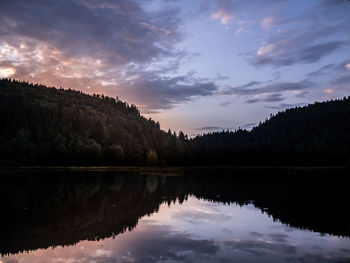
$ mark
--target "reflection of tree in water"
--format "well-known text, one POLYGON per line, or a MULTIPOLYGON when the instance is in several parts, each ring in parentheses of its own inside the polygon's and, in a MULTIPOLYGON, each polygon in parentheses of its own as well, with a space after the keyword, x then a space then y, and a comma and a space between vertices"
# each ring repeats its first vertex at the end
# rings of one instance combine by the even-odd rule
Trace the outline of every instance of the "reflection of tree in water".
POLYGON ((178 177, 172 176, 168 177, 151 175, 143 176, 137 172, 119 173, 58 173, 35 173, 11 174, 1 177, 0 192, 0 204, 3 212, 0 227, 0 241, 1 253, 16 253, 21 251, 60 245, 70 245, 85 239, 94 240, 115 236, 135 227, 140 218, 157 211, 163 202, 170 204, 178 200, 182 203, 189 195, 215 202, 234 203, 242 205, 252 202, 257 207, 284 223, 293 226, 336 235, 350 236, 350 216, 347 189, 348 181, 345 176, 346 171, 334 175, 306 172, 299 174, 286 174, 281 170, 252 172, 248 170, 223 174, 217 171, 197 172, 188 172, 183 176, 178 177), (316 184, 314 178, 318 179, 316 184))
POLYGON ((271 170, 256 170, 253 175, 249 170, 225 176, 203 176, 198 184, 191 189, 191 193, 198 198, 204 198, 210 201, 229 203, 233 202, 242 205, 252 203, 263 212, 265 212, 277 220, 290 226, 313 231, 341 236, 350 236, 350 212, 349 207, 350 203, 348 170, 328 170, 319 171, 307 170, 295 172, 294 170, 287 172, 282 169, 275 169, 271 170))
POLYGON ((1 253, 13 253, 21 251, 58 245, 70 245, 84 239, 97 240, 101 238, 110 237, 134 228, 141 217, 148 215, 158 210, 160 205, 163 201, 172 202, 176 200, 176 192, 166 195, 164 178, 152 177, 145 177, 135 174, 120 174, 116 175, 99 173, 79 174, 75 173, 68 174, 28 174, 3 176, 0 188, 1 196, 0 202, 3 213, 1 220, 0 234, 1 253))

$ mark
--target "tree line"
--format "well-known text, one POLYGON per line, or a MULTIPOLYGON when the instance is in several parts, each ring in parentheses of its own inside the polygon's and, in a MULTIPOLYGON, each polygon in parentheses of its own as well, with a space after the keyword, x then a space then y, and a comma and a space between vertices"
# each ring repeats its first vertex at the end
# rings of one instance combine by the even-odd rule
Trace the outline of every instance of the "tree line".
POLYGON ((201 135, 190 139, 182 132, 162 131, 158 122, 143 117, 137 107, 112 97, 97 94, 89 95, 76 90, 57 88, 9 79, 1 79, 0 84, 0 119, 2 124, 0 131, 0 163, 7 165, 171 165, 293 165, 297 164, 308 165, 346 165, 350 163, 350 97, 289 109, 272 116, 249 131, 241 129, 233 131, 223 131, 201 135))
POLYGON ((0 118, 2 125, 0 132, 0 158, 2 163, 13 164, 105 165, 140 165, 151 164, 176 165, 189 154, 189 144, 180 138, 174 132, 161 130, 159 123, 141 116, 139 111, 135 105, 131 105, 116 98, 97 94, 91 95, 85 94, 80 91, 59 89, 38 84, 32 84, 3 78, 0 82, 0 118))

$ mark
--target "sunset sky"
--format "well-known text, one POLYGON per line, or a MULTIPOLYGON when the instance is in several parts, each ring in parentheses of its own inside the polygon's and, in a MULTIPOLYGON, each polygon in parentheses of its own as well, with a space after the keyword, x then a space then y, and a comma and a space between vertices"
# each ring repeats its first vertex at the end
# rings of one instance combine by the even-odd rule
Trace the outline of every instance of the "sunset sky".
POLYGON ((224 129, 249 128, 268 116, 286 108, 350 95, 350 1, 346 0, 192 0, 145 0, 139 1, 117 0, 0 0, 0 77, 9 77, 59 87, 81 90, 88 93, 103 93, 137 105, 144 115, 159 121, 162 129, 182 130, 190 135, 224 129))

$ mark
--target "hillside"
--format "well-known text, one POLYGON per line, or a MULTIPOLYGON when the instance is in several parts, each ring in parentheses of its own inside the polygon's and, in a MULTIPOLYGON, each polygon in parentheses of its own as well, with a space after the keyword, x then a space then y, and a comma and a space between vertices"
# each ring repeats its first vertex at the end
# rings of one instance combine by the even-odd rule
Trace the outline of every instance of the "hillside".
POLYGON ((350 165, 350 97, 286 110, 270 117, 250 131, 239 129, 235 131, 225 131, 201 135, 189 140, 181 131, 177 137, 176 133, 162 131, 159 124, 142 116, 136 106, 128 104, 117 99, 101 95, 88 95, 79 91, 59 89, 4 79, 0 83, 0 118, 2 122, 0 133, 0 164, 11 165, 250 165, 350 165))
POLYGON ((139 165, 164 163, 171 164, 179 163, 179 158, 188 155, 188 145, 174 134, 161 130, 159 124, 150 119, 143 118, 135 105, 130 105, 117 99, 101 95, 88 95, 79 91, 50 88, 40 85, 36 85, 4 79, 0 81, 0 118, 2 123, 0 133, 0 159, 2 164, 19 165, 29 164, 64 165, 139 165))
POLYGON ((324 102, 318 102, 302 107, 288 109, 275 115, 271 115, 269 119, 255 127, 250 131, 243 130, 218 132, 195 137, 192 141, 193 150, 197 157, 197 162, 205 162, 233 164, 280 164, 333 165, 342 165, 350 163, 350 97, 324 102))

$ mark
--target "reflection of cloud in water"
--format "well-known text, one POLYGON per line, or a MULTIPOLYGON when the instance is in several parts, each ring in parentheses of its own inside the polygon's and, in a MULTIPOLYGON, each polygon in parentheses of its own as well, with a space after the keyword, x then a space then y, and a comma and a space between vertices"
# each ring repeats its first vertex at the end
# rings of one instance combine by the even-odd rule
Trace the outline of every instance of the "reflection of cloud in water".
POLYGON ((212 210, 213 211, 217 212, 221 212, 221 209, 220 209, 222 206, 222 204, 218 203, 209 202, 207 203, 201 203, 202 207, 205 207, 212 210))
POLYGON ((185 262, 191 262, 196 258, 200 257, 204 259, 217 253, 220 247, 211 240, 201 240, 193 239, 189 234, 182 232, 172 231, 171 227, 164 225, 160 226, 152 225, 142 225, 142 226, 129 234, 127 240, 117 246, 119 251, 127 251, 132 249, 131 254, 137 262, 153 262, 161 259, 164 260, 169 260, 185 262))
MULTIPOLYGON (((301 231, 299 229, 285 224, 282 224, 278 225, 272 225, 268 227, 268 229, 277 230, 283 230, 283 231, 288 233, 297 231, 301 231)), ((312 232, 309 230, 305 230, 307 229, 303 230, 304 231, 312 232)), ((275 221, 279 222, 278 220, 275 221)))
POLYGON ((275 233, 267 235, 274 240, 276 242, 284 243, 288 241, 286 240, 288 237, 287 235, 278 233, 275 233))
POLYGON ((214 223, 226 221, 231 219, 232 217, 228 215, 226 215, 222 213, 213 212, 209 211, 197 210, 192 211, 187 210, 183 211, 180 211, 173 214, 171 218, 185 221, 192 224, 198 224, 202 222, 200 221, 208 221, 214 223))
POLYGON ((165 203, 160 209, 159 213, 142 219, 133 231, 118 235, 115 239, 110 238, 100 241, 84 241, 73 246, 43 250, 38 250, 25 254, 21 254, 2 258, 3 263, 37 263, 41 262, 76 263, 149 262, 247 262, 253 263, 264 262, 272 263, 291 262, 348 262, 350 258, 350 250, 346 248, 349 243, 344 238, 330 237, 321 238, 317 233, 287 228, 279 222, 275 222, 266 215, 262 216, 260 212, 254 213, 249 212, 249 216, 255 216, 254 225, 248 228, 244 224, 251 226, 252 222, 246 219, 250 217, 240 216, 250 210, 246 205, 237 209, 233 204, 230 210, 225 206, 189 198, 185 203, 173 205, 169 209, 165 203), (295 232, 285 232, 291 229, 295 232))
MULTIPOLYGON (((271 233, 251 232, 245 237, 227 240, 218 239, 197 239, 194 234, 180 230, 174 231, 174 227, 167 225, 162 225, 151 219, 145 219, 131 232, 127 232, 114 239, 110 238, 100 241, 83 241, 74 246, 44 250, 39 250, 28 253, 3 258, 1 263, 33 263, 37 262, 74 263, 83 263, 146 262, 230 262, 234 260, 238 262, 316 262, 348 262, 350 251, 348 248, 323 250, 315 247, 307 248, 286 243, 288 239, 292 238, 283 233, 271 233)), ((189 213, 192 217, 196 214, 189 213)))
POLYGON ((197 260, 205 262, 208 259, 216 255, 219 249, 219 245, 212 240, 198 240, 191 237, 188 233, 173 231, 170 226, 164 225, 153 225, 148 222, 144 222, 132 232, 128 232, 115 239, 106 239, 102 241, 84 241, 79 243, 75 246, 63 247, 58 247, 53 250, 51 249, 34 251, 28 254, 20 254, 4 258, 2 263, 13 263, 54 262, 59 263, 63 262, 76 263, 88 263, 93 262, 97 263, 122 262, 153 262, 160 261, 183 262, 193 262, 197 260))
POLYGON ((249 253, 255 256, 262 256, 268 253, 289 254, 296 254, 297 251, 295 246, 284 244, 274 243, 272 242, 259 239, 260 240, 237 240, 223 241, 222 244, 228 246, 232 247, 235 250, 244 251, 249 253))
POLYGON ((281 233, 273 233, 266 235, 263 234, 258 232, 251 232, 248 234, 254 237, 260 238, 265 237, 271 238, 273 242, 274 241, 279 243, 283 243, 287 242, 288 235, 281 233))
POLYGON ((258 237, 263 237, 264 235, 260 233, 256 232, 251 232, 249 233, 251 236, 258 237))
POLYGON ((99 248, 95 250, 94 256, 97 257, 111 257, 113 253, 113 251, 101 249, 102 248, 99 248))

